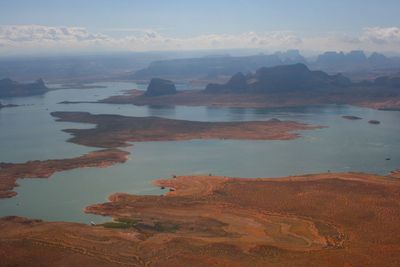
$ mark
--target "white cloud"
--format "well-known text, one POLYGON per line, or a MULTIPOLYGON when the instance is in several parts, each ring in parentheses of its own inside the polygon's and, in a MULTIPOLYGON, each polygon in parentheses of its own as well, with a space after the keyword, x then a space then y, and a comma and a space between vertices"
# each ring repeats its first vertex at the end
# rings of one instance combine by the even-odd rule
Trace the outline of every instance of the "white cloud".
POLYGON ((373 28, 368 28, 364 29, 364 31, 362 37, 363 40, 371 42, 379 45, 383 44, 384 45, 388 45, 395 44, 400 45, 400 28, 396 27, 390 27, 386 28, 378 27, 371 27, 373 28))
POLYGON ((112 40, 105 35, 101 34, 88 32, 85 28, 77 27, 53 27, 37 25, 8 25, 4 26, 0 26, 0 48, 2 45, 2 50, 18 53, 38 51, 61 50, 67 49, 78 50, 95 46, 100 46, 104 43, 110 42, 112 40))
POLYGON ((159 27, 155 28, 145 28, 127 27, 117 27, 115 28, 107 28, 103 29, 103 31, 108 32, 135 32, 135 33, 139 32, 154 31, 154 30, 157 31, 171 30, 172 28, 159 27))
POLYGON ((238 34, 209 34, 183 38, 169 37, 150 29, 121 28, 113 30, 126 30, 129 34, 124 37, 114 37, 100 33, 93 33, 82 27, 55 27, 39 25, 6 25, 0 27, 0 52, 17 54, 39 52, 81 51, 118 50, 143 51, 153 50, 206 49, 241 48, 260 48, 268 50, 282 50, 293 48, 318 51, 331 50, 348 50, 359 49, 379 51, 389 51, 400 52, 400 28, 396 27, 383 28, 379 27, 365 28, 360 34, 355 36, 342 34, 329 34, 322 36, 303 37, 293 32, 287 31, 268 32, 264 33, 249 32, 238 34))
POLYGON ((102 34, 95 34, 88 32, 85 28, 77 27, 52 27, 36 25, 13 25, 9 26, 0 26, 0 38, 4 41, 14 42, 19 43, 34 42, 49 41, 57 42, 84 41, 103 40, 107 40, 108 37, 102 34))
POLYGON ((252 32, 234 35, 230 34, 217 34, 201 35, 188 38, 179 38, 167 37, 153 31, 148 31, 140 36, 133 36, 124 38, 124 40, 120 40, 120 44, 129 49, 138 50, 162 50, 185 49, 212 49, 235 48, 261 48, 266 47, 271 48, 288 47, 293 47, 301 43, 301 39, 290 33, 270 33, 260 34, 252 32))

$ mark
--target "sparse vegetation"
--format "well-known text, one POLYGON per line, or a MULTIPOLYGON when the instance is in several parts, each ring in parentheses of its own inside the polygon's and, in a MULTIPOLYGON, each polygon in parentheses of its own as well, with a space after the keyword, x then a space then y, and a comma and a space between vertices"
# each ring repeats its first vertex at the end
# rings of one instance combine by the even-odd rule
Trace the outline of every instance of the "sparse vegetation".
POLYGON ((106 228, 119 229, 123 229, 134 228, 138 222, 137 220, 129 218, 120 218, 116 220, 111 222, 107 222, 100 225, 106 228))
POLYGON ((154 225, 154 229, 159 232, 175 232, 179 229, 179 225, 177 224, 170 223, 166 223, 156 222, 154 225))

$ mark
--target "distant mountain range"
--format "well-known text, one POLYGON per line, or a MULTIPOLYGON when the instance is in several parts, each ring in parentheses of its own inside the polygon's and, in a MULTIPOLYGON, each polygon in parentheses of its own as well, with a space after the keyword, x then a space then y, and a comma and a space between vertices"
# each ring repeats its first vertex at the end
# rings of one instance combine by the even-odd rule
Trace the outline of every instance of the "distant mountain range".
POLYGON ((211 79, 222 75, 229 76, 235 73, 240 72, 246 73, 254 71, 259 68, 286 64, 301 63, 306 63, 306 59, 296 50, 292 50, 285 53, 276 53, 272 55, 266 55, 262 54, 250 56, 245 56, 237 57, 226 55, 221 56, 179 59, 156 61, 152 62, 148 67, 138 71, 133 76, 134 79, 150 79, 154 77, 158 77, 172 79, 197 78, 206 78, 211 79))
POLYGON ((42 79, 40 79, 32 83, 19 83, 10 79, 6 78, 7 79, 1 79, 0 82, 0 97, 10 97, 27 96, 44 94, 45 93, 49 90, 42 79))
POLYGON ((300 54, 298 50, 290 50, 285 52, 279 52, 269 55, 262 54, 250 56, 243 56, 239 57, 229 56, 193 58, 156 61, 153 62, 146 68, 136 71, 132 77, 134 79, 141 80, 157 77, 175 80, 182 79, 213 79, 219 76, 230 76, 238 72, 246 73, 253 72, 262 67, 270 67, 280 65, 302 63, 313 69, 322 70, 331 73, 337 73, 368 72, 380 70, 385 74, 384 70, 393 71, 400 71, 400 58, 396 57, 387 57, 383 54, 373 53, 368 57, 363 51, 352 51, 348 53, 339 52, 326 52, 320 55, 314 60, 307 59, 300 54))
POLYGON ((298 91, 323 90, 335 88, 344 88, 352 85, 351 80, 341 74, 329 75, 322 71, 311 71, 305 64, 299 63, 298 64, 277 66, 273 67, 264 67, 259 69, 254 73, 250 73, 246 75, 240 72, 232 76, 232 78, 225 84, 208 84, 205 91, 211 93, 231 92, 262 93, 287 92, 298 91))
POLYGON ((379 53, 374 52, 368 58, 363 51, 352 51, 348 53, 338 52, 326 52, 318 56, 317 60, 313 63, 309 63, 313 68, 320 69, 327 71, 336 71, 344 72, 358 70, 387 69, 390 68, 399 68, 400 64, 400 58, 391 58, 379 53))
POLYGON ((245 75, 239 72, 232 76, 227 83, 223 84, 209 83, 204 91, 208 93, 276 93, 299 92, 309 92, 311 91, 323 93, 340 91, 347 92, 357 88, 362 88, 364 92, 371 92, 371 88, 375 95, 388 94, 388 93, 400 95, 400 75, 382 76, 370 81, 353 82, 348 78, 341 74, 330 75, 322 71, 312 71, 303 63, 288 65, 283 65, 272 67, 264 67, 259 69, 254 73, 249 73, 245 75))
POLYGON ((390 75, 400 71, 400 57, 389 57, 378 53, 367 54, 362 51, 353 51, 348 53, 338 52, 326 52, 314 58, 306 58, 297 50, 291 50, 269 54, 262 54, 248 55, 255 51, 231 51, 221 52, 215 51, 187 51, 120 53, 89 55, 53 56, 23 57, 0 57, 0 79, 7 77, 20 82, 32 81, 38 77, 43 77, 46 81, 60 83, 81 83, 97 81, 120 80, 145 80, 146 82, 155 77, 177 81, 198 80, 203 84, 208 81, 223 81, 237 72, 247 73, 253 72, 262 67, 270 67, 280 65, 301 63, 306 64, 311 70, 322 70, 329 73, 336 73, 340 72, 353 79, 371 79, 383 75, 390 75))
POLYGON ((59 56, 46 56, 30 57, 0 58, 0 78, 7 77, 22 82, 31 81, 40 77, 48 81, 64 83, 93 81, 97 81, 107 79, 118 78, 127 74, 132 75, 133 72, 149 65, 152 61, 172 58, 175 54, 167 55, 156 53, 116 53, 112 54, 89 55, 59 56))

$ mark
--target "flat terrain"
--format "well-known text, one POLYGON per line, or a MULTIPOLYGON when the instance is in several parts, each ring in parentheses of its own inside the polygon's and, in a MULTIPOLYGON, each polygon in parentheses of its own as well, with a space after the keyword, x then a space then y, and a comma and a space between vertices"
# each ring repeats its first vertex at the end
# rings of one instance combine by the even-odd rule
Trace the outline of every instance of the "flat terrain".
POLYGON ((36 160, 23 163, 8 163, 0 162, 0 198, 6 198, 15 196, 17 193, 11 190, 18 185, 15 180, 25 178, 48 178, 56 172, 86 167, 107 167, 119 163, 125 162, 129 153, 127 152, 115 149, 108 149, 104 150, 96 151, 75 158, 46 160, 42 161, 36 160))
POLYGON ((301 136, 295 131, 316 129, 320 127, 292 121, 282 121, 275 119, 267 121, 229 122, 208 122, 190 121, 169 119, 154 117, 132 117, 116 115, 95 115, 85 112, 54 112, 50 114, 58 119, 58 121, 89 123, 97 125, 91 129, 66 129, 64 131, 74 135, 69 141, 77 144, 94 147, 111 148, 127 146, 129 142, 160 141, 193 140, 191 139, 236 139, 259 140, 289 140, 301 136))
POLYGON ((327 173, 274 179, 250 179, 204 176, 188 176, 156 181, 155 185, 173 189, 163 196, 140 196, 118 193, 110 196, 110 202, 88 206, 86 212, 98 214, 111 215, 116 221, 97 226, 90 226, 74 223, 44 222, 14 217, 0 219, 0 256, 4 266, 22 265, 62 266, 114 266, 118 265, 135 266, 400 266, 400 231, 397 223, 400 219, 400 180, 394 176, 381 176, 358 173, 327 173))

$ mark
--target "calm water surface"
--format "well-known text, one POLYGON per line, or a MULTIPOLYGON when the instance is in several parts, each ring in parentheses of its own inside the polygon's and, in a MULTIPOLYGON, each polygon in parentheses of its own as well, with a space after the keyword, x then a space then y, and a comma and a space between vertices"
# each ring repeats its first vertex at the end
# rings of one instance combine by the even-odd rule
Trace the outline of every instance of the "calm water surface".
POLYGON ((248 109, 193 107, 139 107, 131 105, 89 104, 64 105, 56 103, 63 101, 89 101, 102 99, 108 96, 118 94, 127 89, 138 88, 134 83, 100 83, 108 88, 90 89, 73 89, 52 91, 42 96, 0 99, 2 103, 23 105, 15 108, 7 108, 0 110, 0 161, 11 162, 24 162, 28 160, 40 160, 75 157, 96 149, 64 142, 70 136, 60 130, 67 128, 88 128, 94 125, 57 122, 48 114, 53 111, 86 111, 98 114, 117 114, 133 116, 152 116, 203 121, 226 121, 267 120, 273 118, 292 120, 327 126, 323 129, 301 132, 303 138, 287 141, 263 141, 199 140, 172 142, 154 142, 134 143, 132 147, 125 149, 132 153, 128 162, 108 168, 84 168, 57 173, 49 179, 32 179, 18 180, 17 197, 0 200, 0 216, 17 215, 43 219, 84 222, 110 220, 103 217, 85 214, 81 211, 87 205, 106 201, 109 194, 115 192, 124 192, 138 194, 163 194, 162 190, 151 185, 152 180, 174 175, 210 173, 218 175, 250 177, 277 177, 290 175, 331 171, 359 171, 383 174, 400 167, 400 111, 379 111, 348 106, 319 106, 296 108, 272 109, 248 109), (350 121, 341 118, 342 115, 355 115, 365 119, 350 121), (371 119, 381 120, 381 125, 371 125, 366 122, 371 119))

